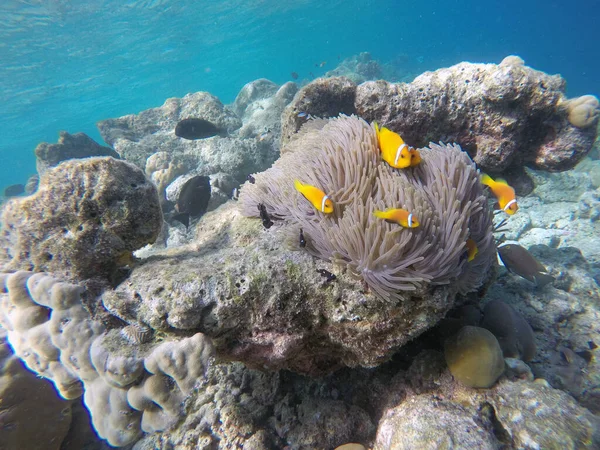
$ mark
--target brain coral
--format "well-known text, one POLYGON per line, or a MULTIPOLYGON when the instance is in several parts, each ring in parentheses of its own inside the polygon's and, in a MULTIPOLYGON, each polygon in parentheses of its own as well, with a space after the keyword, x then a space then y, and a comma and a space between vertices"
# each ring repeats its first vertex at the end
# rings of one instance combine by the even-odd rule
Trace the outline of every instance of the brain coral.
POLYGON ((241 190, 240 201, 243 213, 248 216, 260 216, 259 204, 264 204, 269 215, 278 219, 297 237, 301 227, 306 240, 306 250, 318 257, 345 266, 355 275, 361 278, 380 297, 392 301, 411 295, 424 296, 429 285, 456 283, 458 292, 467 293, 481 286, 496 258, 492 234, 492 219, 475 165, 457 145, 432 145, 421 150, 422 162, 416 167, 406 170, 393 169, 382 161, 374 128, 360 118, 341 116, 328 121, 318 119, 308 123, 282 151, 282 157, 268 170, 255 176, 255 184, 246 183, 241 190), (326 215, 316 210, 294 187, 294 179, 319 187, 334 201, 334 212, 326 215), (388 223, 373 216, 375 209, 385 210, 389 208, 404 208, 416 215, 420 223, 419 227, 411 229, 388 223), (465 257, 466 242, 473 238, 479 250, 477 257, 469 263, 465 257))

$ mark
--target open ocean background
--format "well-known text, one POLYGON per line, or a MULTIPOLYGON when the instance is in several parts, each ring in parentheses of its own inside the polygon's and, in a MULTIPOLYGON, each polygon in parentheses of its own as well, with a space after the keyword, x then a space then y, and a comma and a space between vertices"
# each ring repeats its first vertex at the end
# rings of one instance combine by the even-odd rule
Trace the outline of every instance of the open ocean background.
POLYGON ((287 0, 219 1, 188 0, 1 0, 0 13, 0 190, 13 183, 24 183, 35 170, 34 148, 40 141, 56 142, 59 130, 83 132, 102 143, 95 124, 99 120, 129 114, 160 105, 169 97, 180 97, 190 92, 209 91, 226 103, 232 102, 243 85, 262 76, 280 84, 289 80, 292 70, 307 79, 311 71, 317 77, 334 68, 340 60, 366 50, 382 63, 392 62, 400 72, 419 73, 444 67, 463 61, 499 63, 507 54, 520 55, 530 67, 550 73, 560 73, 567 79, 569 96, 600 93, 600 2, 596 0, 564 1, 426 1, 287 0), (314 65, 327 60, 323 69, 314 65))

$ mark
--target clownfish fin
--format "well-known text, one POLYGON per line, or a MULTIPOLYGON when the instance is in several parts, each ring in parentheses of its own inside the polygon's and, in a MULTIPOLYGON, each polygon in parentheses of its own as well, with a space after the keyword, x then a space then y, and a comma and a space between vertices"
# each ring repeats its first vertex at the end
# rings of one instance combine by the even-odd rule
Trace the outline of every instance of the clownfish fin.
POLYGON ((497 183, 504 184, 504 185, 508 185, 508 182, 503 178, 498 178, 494 181, 497 183))
POLYGON ((482 173, 481 176, 481 183, 487 186, 489 186, 493 185, 494 181, 489 175, 482 173))

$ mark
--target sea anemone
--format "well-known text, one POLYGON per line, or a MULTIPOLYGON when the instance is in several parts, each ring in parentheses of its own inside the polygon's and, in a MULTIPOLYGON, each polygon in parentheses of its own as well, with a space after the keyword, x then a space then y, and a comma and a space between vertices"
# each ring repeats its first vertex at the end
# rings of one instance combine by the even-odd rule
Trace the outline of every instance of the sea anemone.
POLYGON ((375 293, 385 300, 398 300, 410 295, 423 295, 429 285, 456 283, 458 292, 466 293, 479 288, 488 275, 488 270, 495 260, 495 249, 492 232, 492 216, 474 164, 458 145, 431 144, 429 148, 419 149, 423 161, 414 168, 398 170, 392 168, 382 161, 374 127, 358 117, 341 116, 333 119, 309 121, 282 151, 282 156, 271 168, 255 176, 255 184, 246 183, 242 188, 239 199, 243 215, 258 217, 258 204, 263 204, 268 214, 290 229, 302 228, 306 241, 305 249, 317 257, 347 267, 352 274, 362 278, 375 293), (313 207, 294 187, 294 179, 316 186, 330 196, 334 203, 334 213, 324 215, 313 207), (403 208, 413 213, 421 224, 416 228, 410 229, 375 218, 372 212, 388 208, 403 208), (465 257, 467 239, 473 239, 480 251, 471 263, 465 257))

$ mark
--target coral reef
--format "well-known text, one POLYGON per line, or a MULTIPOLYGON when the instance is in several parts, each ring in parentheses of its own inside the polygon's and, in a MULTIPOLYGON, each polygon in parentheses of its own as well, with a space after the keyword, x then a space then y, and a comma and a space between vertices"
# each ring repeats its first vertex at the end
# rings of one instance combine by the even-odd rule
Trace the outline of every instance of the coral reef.
POLYGON ((37 171, 40 176, 49 168, 57 166, 60 162, 71 159, 76 159, 99 156, 107 156, 119 158, 119 154, 111 148, 100 145, 84 133, 77 133, 72 135, 65 131, 59 132, 59 138, 57 144, 41 143, 35 149, 37 171))
POLYGON ((3 254, 0 261, 4 260, 4 270, 24 270, 48 271, 76 279, 99 277, 110 278, 135 250, 155 241, 162 226, 162 214, 156 189, 146 178, 143 172, 130 163, 109 157, 68 160, 45 172, 40 181, 40 186, 35 194, 27 197, 11 199, 3 208, 0 241, 3 254))
POLYGON ((162 148, 168 148, 171 153, 179 153, 180 148, 186 148, 190 143, 175 136, 175 126, 181 120, 187 118, 201 118, 209 121, 225 133, 230 133, 237 129, 241 126, 241 121, 214 96, 206 92, 197 92, 181 98, 171 98, 166 100, 162 107, 146 110, 136 115, 129 115, 114 119, 109 119, 98 122, 97 126, 104 140, 110 145, 124 158, 143 169, 149 155, 162 148))
POLYGON ((428 285, 457 284, 459 292, 466 294, 481 286, 495 257, 495 247, 492 241, 491 218, 475 166, 459 147, 435 145, 421 151, 422 162, 415 168, 403 171, 394 170, 382 161, 377 144, 375 132, 366 122, 355 117, 342 116, 316 127, 311 124, 282 151, 284 155, 268 170, 255 176, 256 181, 243 186, 239 195, 244 215, 259 217, 259 204, 263 204, 268 214, 281 220, 296 233, 302 229, 307 242, 306 249, 317 257, 345 266, 384 299, 406 300, 405 291, 414 291, 413 296, 423 296, 423 289, 428 285), (334 212, 325 217, 301 197, 293 186, 294 178, 323 189, 334 204, 334 212), (409 230, 374 217, 373 211, 402 207, 415 214, 421 224, 418 228, 409 230), (465 261, 466 240, 470 238, 475 241, 479 249, 478 257, 470 264, 465 261))
POLYGON ((137 114, 99 122, 98 127, 103 137, 124 158, 140 167, 157 185, 162 204, 168 210, 165 197, 173 201, 167 190, 170 184, 184 182, 179 177, 189 177, 197 175, 210 177, 212 194, 209 211, 231 198, 233 190, 246 180, 247 175, 268 168, 278 156, 281 112, 292 99, 298 87, 292 82, 279 87, 268 80, 260 79, 244 86, 231 107, 225 106, 215 97, 205 92, 189 94, 182 98, 169 98, 162 107, 147 110, 137 114), (206 119, 213 123, 221 131, 219 135, 204 139, 188 140, 177 137, 174 131, 177 123, 182 119, 192 117, 206 119))
MULTIPOLYGON (((415 147, 427 145, 431 141, 456 142, 469 153, 482 169, 494 173, 502 173, 515 179, 523 177, 520 167, 524 164, 543 170, 558 171, 570 169, 590 151, 597 134, 596 126, 578 128, 570 123, 565 107, 564 80, 558 76, 550 76, 518 63, 518 59, 512 58, 499 65, 463 63, 448 68, 422 74, 410 83, 392 84, 382 80, 365 82, 357 86, 349 80, 341 78, 316 80, 301 89, 282 117, 282 140, 285 144, 303 123, 302 118, 297 117, 298 112, 307 112, 316 117, 327 117, 355 113, 369 121, 375 121, 401 134, 408 144, 415 147)), ((597 115, 590 120, 597 120, 597 115)))
POLYGON ((567 448, 594 448, 600 444, 599 419, 576 403, 568 394, 549 387, 545 380, 512 382, 503 378, 496 386, 488 390, 476 390, 459 385, 444 367, 443 356, 435 351, 424 351, 411 358, 411 366, 405 369, 389 364, 373 370, 344 370, 324 379, 307 379, 288 372, 267 373, 250 370, 237 363, 210 366, 206 390, 192 394, 187 404, 189 413, 185 419, 170 430, 145 437, 136 444, 136 450, 149 450, 168 443, 176 448, 200 446, 204 448, 226 448, 230 446, 249 448, 283 448, 287 446, 301 450, 330 448, 350 442, 364 444, 367 448, 386 449, 404 449, 425 448, 432 443, 438 444, 435 448, 450 442, 458 448, 497 448, 516 449, 538 442, 541 448, 567 448))
POLYGON ((296 83, 288 82, 281 86, 265 79, 259 79, 245 85, 240 91, 231 107, 242 121, 243 125, 238 131, 239 138, 256 138, 278 145, 277 141, 281 131, 281 114, 284 109, 292 100, 298 89, 296 83))
POLYGON ((156 432, 172 426, 182 414, 181 403, 203 377, 213 353, 210 341, 200 334, 175 341, 155 342, 132 346, 117 329, 108 330, 101 322, 93 320, 83 306, 81 299, 84 289, 79 286, 59 281, 45 274, 21 271, 13 274, 1 274, 0 323, 7 331, 9 341, 15 352, 32 371, 53 381, 62 398, 74 399, 84 394, 84 401, 89 410, 94 427, 100 436, 114 446, 122 446, 137 440, 142 432, 156 432))
POLYGON ((285 368, 311 374, 328 373, 342 366, 374 366, 389 358, 398 347, 433 325, 455 304, 456 294, 477 290, 492 273, 496 258, 491 231, 491 219, 475 170, 465 154, 453 147, 441 147, 423 151, 423 165, 411 175, 394 173, 383 167, 375 150, 374 130, 358 118, 340 118, 295 143, 297 151, 287 149, 284 157, 269 171, 256 175, 256 184, 247 183, 240 199, 244 211, 258 215, 257 202, 262 201, 281 225, 265 231, 259 221, 242 218, 232 205, 207 214, 197 227, 195 245, 155 254, 154 258, 134 267, 126 283, 102 295, 105 308, 129 322, 137 322, 159 330, 198 330, 214 338, 219 355, 258 367, 274 369, 285 368), (328 186, 339 207, 336 217, 322 224, 309 205, 301 205, 298 193, 268 178, 276 172, 288 186, 297 174, 285 170, 297 170, 304 174, 319 170, 318 159, 324 157, 331 169, 343 172, 312 176, 345 184, 328 186), (421 234, 372 218, 371 207, 382 202, 370 195, 386 195, 413 208, 423 218, 421 234), (340 262, 367 281, 373 292, 365 292, 364 286, 348 273, 335 270, 337 280, 328 284, 316 273, 317 269, 334 270, 325 261, 315 261, 309 253, 340 262), (469 264, 463 256, 468 236, 478 242, 480 256, 469 264), (305 250, 297 247, 299 227, 303 227, 307 242, 305 250), (335 157, 335 147, 327 142, 342 142, 342 153, 335 157), (354 246, 352 235, 369 244, 354 246), (311 147, 314 140, 323 143, 323 151, 311 147), (371 169, 355 173, 353 167, 371 169), (304 166, 295 166, 299 156, 304 166), (391 238, 378 238, 386 232, 391 238))
MULTIPOLYGON (((174 448, 312 449, 317 448, 396 449, 452 446, 463 448, 600 448, 600 367, 598 362, 600 285, 600 196, 594 178, 595 162, 586 160, 576 171, 553 174, 522 168, 523 163, 546 170, 563 170, 580 159, 597 133, 597 103, 591 95, 567 101, 562 80, 529 69, 519 57, 509 56, 499 65, 462 64, 423 75, 408 85, 321 78, 301 89, 278 121, 298 87, 292 82, 280 87, 263 79, 247 84, 230 107, 205 92, 167 101, 163 107, 100 123, 102 132, 119 153, 131 159, 157 185, 159 194, 136 166, 110 158, 74 159, 44 170, 37 193, 3 204, 0 265, 0 322, 15 355, 0 341, 0 447, 26 443, 67 450, 90 446, 90 422, 105 444, 137 449, 174 448), (360 118, 312 119, 357 112, 399 131, 411 145, 424 146, 428 140, 456 140, 487 170, 505 173, 521 193, 534 188, 531 196, 519 197, 520 210, 505 224, 504 238, 527 247, 556 280, 541 289, 497 266, 490 213, 473 163, 457 144, 421 147, 421 165, 404 171, 391 170, 380 158, 372 126, 360 118), (209 175, 212 193, 207 213, 187 229, 182 225, 163 226, 162 203, 167 221, 187 179, 209 175), (292 186, 294 177, 324 188, 334 201, 334 213, 323 218, 292 186), (385 208, 390 199, 419 216, 419 228, 405 229, 375 219, 371 210, 385 208), (187 141, 173 134, 181 118, 209 119, 220 135, 187 141), (479 325, 489 329, 499 342, 492 353, 473 348, 483 340, 468 331, 479 325), (465 239, 475 239, 480 251, 473 262, 465 260, 465 239), (251 172, 238 203, 221 205, 251 172), (32 397, 45 413, 31 428, 32 397), (153 256, 136 261, 131 252, 158 239, 161 243, 135 254, 153 256), (450 358, 444 358, 444 345, 465 344, 450 358), (261 174, 279 155, 279 133, 284 141, 279 162, 261 174), (485 371, 485 383, 468 381, 485 371), (51 381, 64 399, 56 398, 47 379, 51 381)), ((378 71, 366 54, 340 64, 355 74, 368 78, 378 71)))

